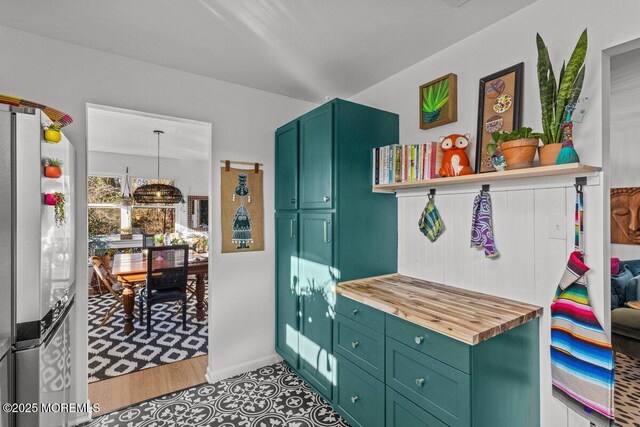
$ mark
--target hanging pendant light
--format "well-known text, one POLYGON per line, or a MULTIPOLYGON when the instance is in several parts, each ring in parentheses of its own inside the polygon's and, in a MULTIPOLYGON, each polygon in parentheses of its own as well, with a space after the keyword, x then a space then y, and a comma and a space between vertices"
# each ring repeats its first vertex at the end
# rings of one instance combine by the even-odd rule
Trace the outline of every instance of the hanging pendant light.
POLYGON ((136 203, 143 204, 175 204, 180 202, 183 198, 181 191, 175 186, 160 183, 160 134, 164 134, 164 132, 160 130, 154 130, 158 138, 158 182, 145 185, 139 187, 134 191, 133 196, 136 203))

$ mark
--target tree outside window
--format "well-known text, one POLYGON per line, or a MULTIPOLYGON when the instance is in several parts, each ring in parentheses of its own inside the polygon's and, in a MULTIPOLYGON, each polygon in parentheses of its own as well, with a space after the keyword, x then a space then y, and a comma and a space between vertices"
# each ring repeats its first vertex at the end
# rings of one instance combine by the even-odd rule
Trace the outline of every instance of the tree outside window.
MULTIPOLYGON (((174 205, 134 205, 130 208, 121 207, 124 177, 101 176, 88 176, 88 231, 89 237, 101 235, 118 234, 124 218, 128 224, 128 216, 131 212, 131 227, 140 229, 144 234, 155 234, 175 232, 176 211, 174 205)), ((140 186, 154 182, 158 182, 175 186, 175 181, 168 179, 159 180, 146 178, 134 177, 130 181, 131 194, 140 186)))

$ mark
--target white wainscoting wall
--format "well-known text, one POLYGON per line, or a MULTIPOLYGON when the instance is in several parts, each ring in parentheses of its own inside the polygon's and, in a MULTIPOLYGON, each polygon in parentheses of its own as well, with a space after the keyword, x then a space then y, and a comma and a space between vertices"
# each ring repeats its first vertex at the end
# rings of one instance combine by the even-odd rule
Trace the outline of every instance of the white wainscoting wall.
MULTIPOLYGON (((448 194, 444 191, 436 193, 435 201, 445 225, 445 232, 435 243, 431 243, 418 229, 418 220, 426 202, 428 190, 423 195, 398 194, 398 268, 400 273, 427 280, 522 301, 542 306, 544 310, 540 323, 541 426, 583 426, 585 421, 551 397, 551 385, 549 351, 550 326, 549 307, 573 245, 573 219, 575 196, 572 178, 565 178, 567 187, 512 190, 492 186, 491 193, 495 239, 500 256, 494 259, 485 258, 483 250, 470 247, 471 218, 473 199, 479 190, 479 186, 448 194), (566 219, 565 236, 561 239, 550 237, 550 222, 554 222, 554 217, 566 219)), ((592 298, 598 316, 602 320, 604 307, 600 284, 592 288, 599 290, 592 298)), ((587 245, 586 263, 595 271, 601 269, 600 250, 596 251, 595 257, 589 257, 589 249, 587 245)), ((590 204, 590 196, 598 194, 594 187, 585 187, 585 204, 590 204)), ((590 224, 596 219, 585 216, 586 230, 601 233, 590 224)))

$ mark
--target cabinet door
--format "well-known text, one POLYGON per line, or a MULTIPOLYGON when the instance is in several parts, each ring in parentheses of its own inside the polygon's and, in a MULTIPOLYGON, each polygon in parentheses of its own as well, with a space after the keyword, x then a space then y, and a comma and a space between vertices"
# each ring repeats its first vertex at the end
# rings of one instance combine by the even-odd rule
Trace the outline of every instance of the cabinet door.
POLYGON ((275 161, 276 173, 275 192, 276 196, 275 201, 275 206, 277 210, 294 210, 298 208, 298 121, 293 122, 284 126, 276 131, 275 140, 275 161))
POLYGON ((332 392, 332 385, 335 374, 335 361, 332 355, 332 326, 334 314, 335 297, 333 290, 335 279, 333 272, 333 259, 332 214, 324 214, 302 213, 300 217, 300 247, 299 258, 301 317, 301 330, 299 346, 300 372, 305 379, 330 400, 332 392))
POLYGON ((297 369, 298 365, 299 316, 298 257, 298 225, 297 214, 277 212, 276 217, 276 350, 291 366, 297 369))
POLYGON ((333 141, 334 137, 333 128, 333 104, 326 104, 300 118, 300 196, 302 209, 329 209, 333 207, 333 176, 333 141))

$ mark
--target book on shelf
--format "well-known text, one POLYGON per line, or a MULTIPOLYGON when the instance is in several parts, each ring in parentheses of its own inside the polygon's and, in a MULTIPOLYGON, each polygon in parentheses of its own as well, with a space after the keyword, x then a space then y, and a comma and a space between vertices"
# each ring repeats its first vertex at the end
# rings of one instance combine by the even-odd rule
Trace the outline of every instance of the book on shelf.
POLYGON ((405 144, 401 145, 395 144, 373 149, 372 176, 372 181, 374 185, 401 182, 410 182, 431 179, 438 177, 438 169, 441 163, 442 157, 442 153, 437 142, 430 142, 425 144, 405 144))

